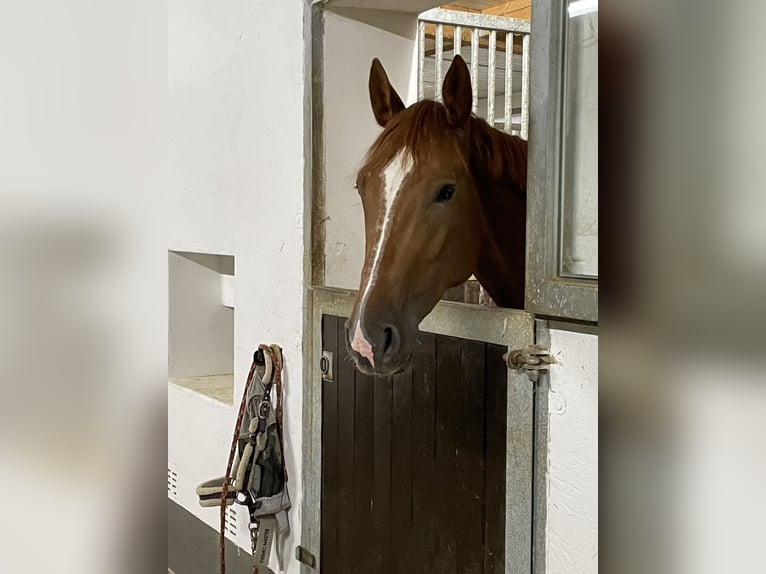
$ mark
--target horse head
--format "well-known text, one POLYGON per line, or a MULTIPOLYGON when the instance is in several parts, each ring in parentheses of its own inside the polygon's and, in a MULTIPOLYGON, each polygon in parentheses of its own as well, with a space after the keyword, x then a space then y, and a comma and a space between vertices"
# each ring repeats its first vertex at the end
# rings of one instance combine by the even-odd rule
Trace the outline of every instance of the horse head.
POLYGON ((356 186, 364 209, 366 247, 359 292, 346 327, 347 348, 360 370, 368 374, 389 375, 404 369, 409 363, 417 337, 419 323, 431 311, 447 288, 464 283, 475 270, 480 249, 481 212, 469 160, 468 124, 471 117, 472 93, 468 68, 460 56, 456 55, 445 77, 442 90, 443 102, 420 101, 407 108, 392 86, 380 62, 373 59, 369 80, 369 94, 375 118, 384 129, 370 149, 358 174, 356 186))

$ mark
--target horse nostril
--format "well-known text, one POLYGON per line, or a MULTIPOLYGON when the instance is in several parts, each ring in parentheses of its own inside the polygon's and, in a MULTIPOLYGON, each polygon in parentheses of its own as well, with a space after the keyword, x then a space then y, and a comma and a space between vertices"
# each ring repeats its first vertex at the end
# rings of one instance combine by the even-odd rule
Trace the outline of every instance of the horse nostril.
POLYGON ((389 356, 396 353, 399 345, 399 333, 395 326, 390 325, 385 327, 383 333, 382 356, 389 356))
POLYGON ((384 338, 383 349, 385 355, 390 348, 392 344, 393 340, 393 333, 392 328, 388 327, 384 329, 384 338))

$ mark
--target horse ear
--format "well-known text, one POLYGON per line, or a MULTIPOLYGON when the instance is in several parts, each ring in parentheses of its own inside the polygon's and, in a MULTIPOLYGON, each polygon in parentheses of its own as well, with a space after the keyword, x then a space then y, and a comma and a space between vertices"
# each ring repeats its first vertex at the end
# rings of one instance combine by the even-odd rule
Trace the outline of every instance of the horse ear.
POLYGON ((378 58, 374 58, 371 66, 369 80, 369 91, 371 103, 374 115, 379 125, 385 127, 393 118, 397 114, 406 108, 399 96, 391 85, 384 69, 378 58))
POLYGON ((466 63, 460 55, 455 55, 443 83, 442 94, 444 104, 447 110, 449 124, 458 129, 463 128, 470 116, 472 108, 472 101, 471 78, 466 63))

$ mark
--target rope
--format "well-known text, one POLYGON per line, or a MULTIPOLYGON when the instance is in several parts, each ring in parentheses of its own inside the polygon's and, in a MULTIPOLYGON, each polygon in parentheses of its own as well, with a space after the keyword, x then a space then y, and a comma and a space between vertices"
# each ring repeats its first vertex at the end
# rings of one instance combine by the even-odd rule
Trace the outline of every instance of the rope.
MULTIPOLYGON (((228 492, 231 471, 233 466, 240 429, 246 408, 246 403, 247 393, 253 378, 256 367, 255 359, 251 367, 244 390, 237 417, 233 436, 221 495, 220 520, 219 546, 220 560, 220 574, 225 574, 225 518, 227 505, 226 500, 228 492)), ((257 574, 257 566, 254 573, 257 574)))
POLYGON ((283 434, 283 416, 282 393, 282 380, 281 376, 282 366, 282 362, 281 349, 279 353, 271 347, 267 347, 263 344, 264 350, 268 349, 274 365, 275 365, 274 376, 274 381, 277 390, 276 405, 275 411, 277 424, 277 432, 280 444, 282 463, 282 468, 285 482, 288 482, 288 477, 285 458, 285 454, 283 434))

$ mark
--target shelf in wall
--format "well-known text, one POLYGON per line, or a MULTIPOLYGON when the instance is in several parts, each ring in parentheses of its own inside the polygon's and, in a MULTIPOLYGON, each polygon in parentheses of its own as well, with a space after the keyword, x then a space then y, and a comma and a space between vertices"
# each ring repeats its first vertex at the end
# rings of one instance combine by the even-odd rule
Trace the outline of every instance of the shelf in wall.
POLYGON ((168 382, 206 396, 228 405, 233 405, 234 381, 234 374, 219 374, 213 375, 190 377, 170 378, 168 382))
POLYGON ((233 405, 234 379, 234 333, 235 273, 234 256, 180 251, 169 251, 168 379, 171 383, 227 405, 233 405))

